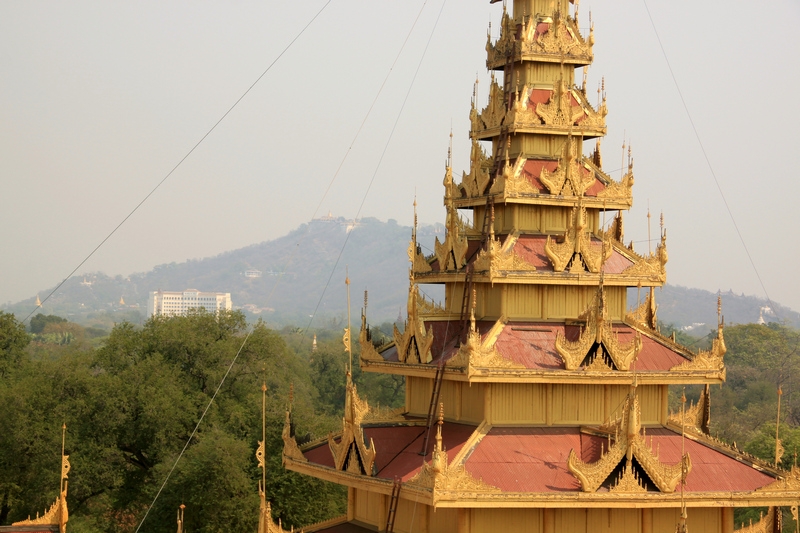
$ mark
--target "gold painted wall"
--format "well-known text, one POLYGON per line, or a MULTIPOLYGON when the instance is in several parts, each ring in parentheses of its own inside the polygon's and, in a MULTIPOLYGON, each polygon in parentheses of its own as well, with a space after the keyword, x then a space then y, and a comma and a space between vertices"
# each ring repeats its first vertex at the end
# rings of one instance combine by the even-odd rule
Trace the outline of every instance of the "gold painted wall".
MULTIPOLYGON (((642 533, 642 511, 638 509, 588 509, 570 508, 569 509, 473 509, 468 511, 469 515, 466 530, 458 533, 487 533, 501 531, 517 533, 642 533)), ((719 530, 696 529, 705 533, 714 533, 719 530)), ((674 533, 675 525, 674 520, 668 533, 674 533)))
POLYGON ((471 509, 470 514, 468 531, 458 533, 483 533, 504 531, 510 533, 543 533, 543 511, 539 509, 471 509))
POLYGON ((429 529, 430 533, 458 533, 458 515, 459 511, 456 509, 439 509, 429 512, 429 529))
MULTIPOLYGON (((484 418, 484 385, 449 381, 445 380, 442 384, 440 395, 440 403, 444 404, 444 415, 447 420, 476 424, 480 424, 484 418)), ((432 390, 432 378, 408 377, 406 383, 406 410, 413 415, 426 417, 430 405, 432 390)))
POLYGON ((380 524, 381 517, 385 521, 385 511, 381 511, 381 507, 383 507, 385 502, 381 495, 363 490, 355 489, 353 492, 355 501, 354 508, 355 514, 354 518, 362 522, 384 528, 386 523, 380 524))
MULTIPOLYGON (((548 407, 547 384, 487 384, 446 381, 442 385, 440 400, 444 405, 446 419, 479 425, 485 418, 495 425, 536 425, 549 423, 555 425, 576 425, 601 424, 616 415, 622 416, 621 410, 629 390, 629 385, 595 385, 555 384, 550 386, 552 396, 548 407), (485 396, 487 390, 491 390, 491 398, 488 402, 490 412, 485 412, 487 402, 485 396), (550 417, 546 416, 549 407, 550 417)), ((637 390, 640 402, 642 423, 656 425, 664 422, 664 395, 669 393, 667 387, 658 385, 640 385, 637 390)), ((427 416, 432 392, 432 378, 408 377, 406 384, 406 409, 410 414, 423 417, 427 416)))
MULTIPOLYGON (((551 385, 552 397, 550 423, 554 425, 594 425, 601 424, 616 414, 621 417, 621 410, 629 390, 627 385, 612 386, 598 385, 566 385, 551 385)), ((491 388, 490 411, 487 418, 493 425, 536 425, 548 423, 547 384, 494 384, 485 385, 491 388)), ((663 396, 666 392, 666 386, 642 385, 637 388, 640 401, 642 423, 655 425, 662 423, 663 396)))
MULTIPOLYGON (((694 532, 696 531, 706 533, 731 533, 731 531, 722 532, 722 513, 725 511, 721 508, 692 508, 688 510, 687 526, 689 531, 694 532)), ((676 524, 680 514, 680 509, 653 509, 653 533, 674 533, 676 524)))
MULTIPOLYGON (((429 514, 432 514, 428 506, 423 504, 403 499, 401 495, 398 505, 394 530, 395 533, 425 533, 429 532, 433 533, 433 530, 428 529, 428 524, 429 514)), ((385 526, 383 523, 378 530, 382 530, 385 526)))
MULTIPOLYGON (((581 286, 528 285, 514 285, 502 286, 497 284, 491 289, 502 295, 502 311, 510 319, 549 320, 575 319, 588 308, 597 291, 597 287, 581 286)), ((615 320, 621 320, 626 312, 626 287, 605 287, 606 301, 610 317, 615 320)))
POLYGON ((523 420, 530 424, 546 424, 545 395, 546 385, 530 384, 492 384, 491 422, 498 425, 519 423, 523 420))

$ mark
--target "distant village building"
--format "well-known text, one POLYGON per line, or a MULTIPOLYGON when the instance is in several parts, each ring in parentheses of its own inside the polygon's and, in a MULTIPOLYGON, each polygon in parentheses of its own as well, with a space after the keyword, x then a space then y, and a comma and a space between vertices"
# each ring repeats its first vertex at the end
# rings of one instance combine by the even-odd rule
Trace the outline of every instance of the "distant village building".
POLYGON ((251 269, 244 272, 244 276, 248 278, 259 278, 263 275, 262 271, 255 269, 251 269))
POLYGON ((147 318, 154 316, 185 316, 188 310, 202 308, 210 312, 218 312, 222 310, 232 310, 231 293, 201 292, 195 289, 188 289, 181 292, 175 292, 158 290, 149 293, 147 312, 147 318))

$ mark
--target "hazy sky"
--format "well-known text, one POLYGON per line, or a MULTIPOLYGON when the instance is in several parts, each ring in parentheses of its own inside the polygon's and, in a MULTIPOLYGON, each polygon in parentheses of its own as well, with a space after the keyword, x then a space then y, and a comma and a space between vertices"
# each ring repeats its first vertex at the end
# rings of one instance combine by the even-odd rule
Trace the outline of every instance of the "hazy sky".
MULTIPOLYGON (((318 213, 355 217, 373 173, 376 177, 361 214, 411 224, 415 190, 422 222, 443 221, 442 180, 450 127, 454 129, 454 167, 458 174, 469 165, 468 114, 476 74, 483 106, 488 88, 484 48, 489 20, 497 30, 502 7, 484 0, 448 0, 380 168, 375 172, 443 0, 335 0, 218 128, 80 271, 128 275, 164 263, 208 256, 280 236, 312 217, 423 4, 422 15, 361 134, 318 213)), ((0 212, 0 302, 26 299, 62 280, 167 173, 246 90, 326 1, 138 1, 134 2, 6 0, 0 3, 0 176, 3 202, 0 212)), ((799 181, 791 167, 800 108, 796 92, 800 82, 800 4, 795 0, 647 0, 661 40, 725 197, 770 298, 800 311, 799 181)), ((668 282, 689 286, 765 295, 704 159, 641 0, 583 0, 580 25, 587 28, 590 10, 595 24, 595 63, 589 74, 590 91, 605 77, 609 109, 609 134, 603 145, 605 169, 618 177, 623 136, 632 141, 635 160, 635 205, 626 218, 626 240, 634 239, 640 252, 647 250, 647 206, 653 213, 653 236, 663 210, 669 237, 668 282)))

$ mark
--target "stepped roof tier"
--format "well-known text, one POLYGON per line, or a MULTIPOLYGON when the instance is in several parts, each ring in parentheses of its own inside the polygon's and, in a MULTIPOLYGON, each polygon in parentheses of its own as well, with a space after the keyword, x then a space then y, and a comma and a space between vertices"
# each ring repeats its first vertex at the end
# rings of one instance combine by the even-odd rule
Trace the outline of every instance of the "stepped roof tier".
POLYGON ((472 533, 499 530, 562 533, 594 531, 586 524, 603 523, 606 531, 637 533, 659 531, 733 532, 733 507, 764 506, 771 509, 754 531, 772 531, 781 515, 776 506, 794 506, 800 498, 800 470, 782 471, 709 436, 710 385, 725 382, 725 344, 721 300, 717 333, 710 350, 696 352, 659 333, 655 289, 666 283, 667 237, 663 219, 655 247, 643 255, 624 243, 623 211, 632 207, 634 178, 630 148, 626 171, 617 181, 604 171, 599 137, 606 135, 607 96, 601 86, 594 106, 589 100, 585 79, 577 86, 575 68, 588 68, 593 58, 593 31, 581 33, 577 3, 569 0, 514 0, 510 11, 503 7, 500 38, 487 44, 487 66, 493 74, 486 107, 480 106, 475 89, 470 110, 472 147, 468 169, 457 184, 449 152, 444 176, 445 236, 427 256, 416 241, 416 216, 408 252, 410 264, 406 323, 388 338, 368 327, 366 293, 359 337, 361 369, 405 376, 405 406, 394 412, 370 408, 347 373, 346 403, 341 432, 299 448, 293 436, 290 412, 284 430, 284 463, 287 468, 349 487, 347 518, 306 531, 374 531, 472 533), (706 385, 701 401, 682 413, 669 413, 670 385, 706 385), (420 284, 436 284, 444 287, 444 302, 434 303, 421 296, 420 284), (627 309, 627 294, 632 288, 644 297, 637 309, 627 309))

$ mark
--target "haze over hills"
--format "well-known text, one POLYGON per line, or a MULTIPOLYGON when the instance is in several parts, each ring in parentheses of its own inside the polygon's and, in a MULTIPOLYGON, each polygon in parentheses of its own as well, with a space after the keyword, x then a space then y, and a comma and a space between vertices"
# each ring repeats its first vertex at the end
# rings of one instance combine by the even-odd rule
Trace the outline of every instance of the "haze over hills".
MULTIPOLYGON (((405 310, 408 281, 408 262, 406 252, 411 233, 411 227, 398 225, 394 220, 383 222, 373 218, 362 219, 356 224, 343 218, 324 217, 302 225, 285 236, 207 258, 160 265, 149 272, 115 277, 99 273, 71 278, 37 312, 62 316, 87 325, 125 320, 141 321, 145 315, 148 292, 156 290, 180 291, 188 288, 214 292, 230 292, 234 307, 242 309, 252 318, 261 317, 270 324, 306 327, 314 314, 313 327, 331 326, 345 316, 346 295, 344 282, 347 268, 351 282, 352 311, 355 318, 363 304, 363 290, 369 290, 369 318, 371 322, 394 321, 405 310), (348 244, 339 258, 345 239, 348 244)), ((716 296, 708 291, 668 285, 656 292, 659 320, 702 336, 717 323, 716 296)), ((762 314, 765 321, 781 321, 800 328, 800 314, 777 303, 769 308, 765 299, 722 292, 724 315, 728 324, 757 322, 762 314)), ((438 224, 420 226, 417 237, 426 253, 431 253, 436 235, 443 239, 444 227, 438 224)), ((36 296, 3 307, 23 319, 34 309, 36 296)), ((444 293, 437 287, 423 286, 422 291, 439 301, 444 293)), ((635 306, 638 290, 629 291, 629 306, 635 306)), ((43 300, 51 288, 38 293, 43 300)))

